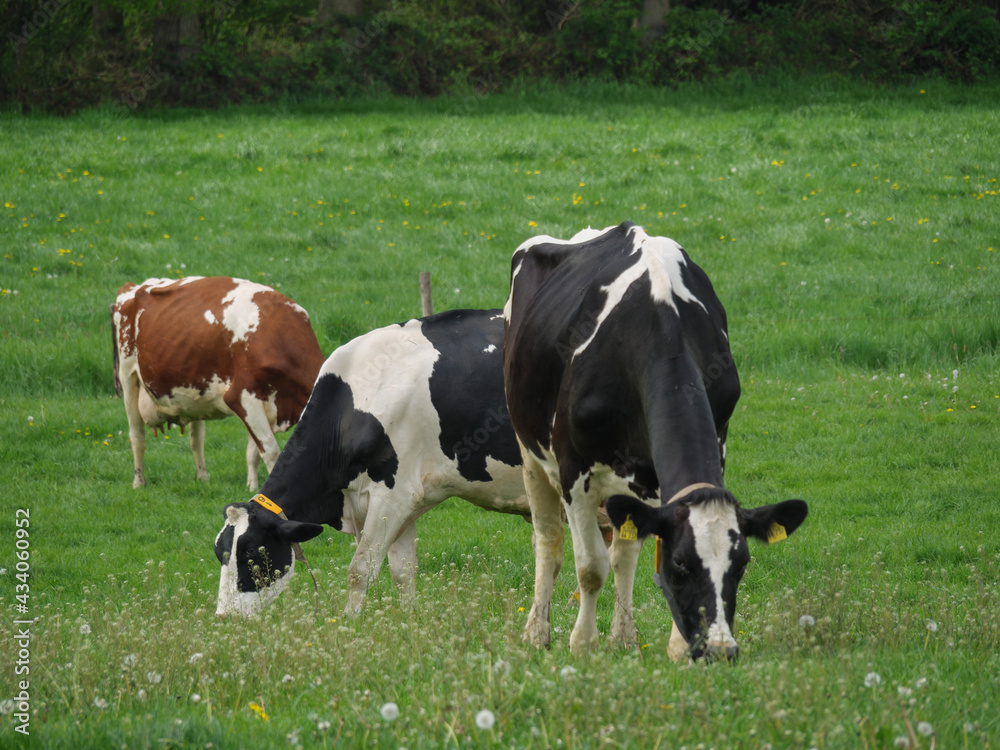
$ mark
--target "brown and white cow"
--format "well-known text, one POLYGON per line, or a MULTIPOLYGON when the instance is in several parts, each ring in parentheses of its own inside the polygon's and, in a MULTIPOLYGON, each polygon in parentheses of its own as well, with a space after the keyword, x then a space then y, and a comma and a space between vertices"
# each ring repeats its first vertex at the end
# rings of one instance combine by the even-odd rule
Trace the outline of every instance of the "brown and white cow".
POLYGON ((269 472, 277 462, 279 447, 273 433, 286 430, 298 421, 324 359, 305 309, 268 286, 229 277, 189 277, 176 280, 150 278, 141 284, 125 283, 111 307, 116 392, 123 397, 129 423, 129 435, 134 458, 134 488, 144 485, 145 424, 156 430, 175 425, 191 425, 191 443, 198 480, 208 480, 204 457, 204 421, 237 415, 248 429, 247 486, 252 490, 257 487, 259 461, 262 456, 269 472))

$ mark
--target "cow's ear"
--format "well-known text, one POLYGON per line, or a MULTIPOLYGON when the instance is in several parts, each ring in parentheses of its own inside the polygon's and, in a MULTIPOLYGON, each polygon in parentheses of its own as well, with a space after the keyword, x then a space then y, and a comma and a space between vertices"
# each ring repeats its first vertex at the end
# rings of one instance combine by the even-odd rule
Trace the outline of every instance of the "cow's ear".
POLYGON ((770 505, 749 509, 742 509, 743 532, 745 536, 752 537, 769 542, 780 541, 793 533, 804 521, 808 513, 808 507, 805 501, 794 499, 770 505))
POLYGON ((639 538, 643 538, 649 535, 660 533, 658 527, 665 519, 662 508, 653 507, 634 497, 622 495, 616 495, 607 499, 606 510, 612 523, 623 538, 628 538, 628 523, 634 524, 635 530, 631 532, 639 538))
POLYGON ((277 532, 281 538, 290 543, 299 543, 307 541, 317 536, 323 532, 323 525, 305 522, 300 522, 282 519, 278 521, 277 532))

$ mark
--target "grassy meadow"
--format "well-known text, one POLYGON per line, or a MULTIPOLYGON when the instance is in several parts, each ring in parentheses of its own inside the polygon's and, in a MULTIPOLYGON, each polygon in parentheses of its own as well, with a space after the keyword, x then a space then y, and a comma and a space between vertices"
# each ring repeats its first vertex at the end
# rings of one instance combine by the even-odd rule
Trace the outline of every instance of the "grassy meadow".
MULTIPOLYGON (((400 747, 625 748, 1000 748, 1000 203, 1000 85, 963 87, 932 80, 898 88, 777 79, 665 91, 589 85, 420 101, 392 99, 119 115, 98 110, 67 119, 0 115, 0 482, 0 747, 103 748, 400 747), (435 309, 503 306, 513 248, 535 233, 563 236, 629 219, 680 242, 709 275, 726 308, 744 392, 729 431, 727 485, 747 507, 796 496, 810 503, 810 517, 796 535, 775 546, 754 545, 735 620, 743 653, 735 665, 676 665, 666 659, 670 614, 652 579, 652 545, 643 551, 635 594, 640 647, 572 657, 567 646, 576 610, 555 606, 552 650, 537 653, 519 639, 534 586, 529 524, 452 501, 421 519, 416 608, 403 611, 386 571, 356 619, 342 616, 352 539, 331 529, 304 547, 322 588, 318 606, 303 571, 274 606, 253 622, 215 619, 218 564, 211 549, 225 503, 246 500, 243 426, 234 420, 209 424, 205 450, 211 482, 196 483, 187 439, 175 431, 146 443, 146 488, 133 490, 125 411, 113 392, 109 306, 123 282, 188 275, 234 275, 271 284, 307 308, 325 353, 359 334, 420 314, 418 272, 431 271, 435 309), (17 517, 28 510, 30 675, 17 675, 17 517), (19 735, 12 702, 21 679, 30 680, 30 738, 19 735)), ((555 601, 567 601, 575 585, 569 544, 555 601)), ((598 623, 606 634, 613 609, 608 585, 598 623)))

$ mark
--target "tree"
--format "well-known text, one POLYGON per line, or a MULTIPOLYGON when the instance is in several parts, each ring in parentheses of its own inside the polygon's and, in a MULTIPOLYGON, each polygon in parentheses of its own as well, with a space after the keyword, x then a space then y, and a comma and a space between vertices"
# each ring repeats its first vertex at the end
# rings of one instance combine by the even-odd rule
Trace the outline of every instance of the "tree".
POLYGON ((643 0, 639 21, 639 25, 643 30, 642 42, 644 46, 662 36, 666 22, 666 17, 670 11, 670 0, 643 0))
POLYGON ((93 29, 95 40, 99 45, 117 45, 124 38, 124 20, 122 11, 109 5, 101 0, 96 0, 93 5, 93 29))
POLYGON ((341 17, 355 19, 361 17, 364 11, 364 0, 319 0, 317 19, 320 26, 327 26, 341 17))
POLYGON ((154 19, 153 34, 153 52, 159 59, 168 64, 179 64, 200 53, 203 39, 201 23, 197 2, 175 2, 169 3, 159 2, 156 9, 162 12, 154 19))

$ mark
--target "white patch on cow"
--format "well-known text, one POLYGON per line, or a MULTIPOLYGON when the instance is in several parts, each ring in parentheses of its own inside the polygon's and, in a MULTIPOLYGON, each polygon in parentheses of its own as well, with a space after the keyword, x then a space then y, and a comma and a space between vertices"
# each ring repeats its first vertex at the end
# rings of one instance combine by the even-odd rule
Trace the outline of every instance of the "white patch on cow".
POLYGON ((484 353, 488 354, 492 353, 497 350, 497 348, 494 344, 490 344, 485 348, 483 350, 484 353))
POLYGON ((704 305, 683 283, 682 269, 686 264, 680 245, 671 239, 663 237, 651 237, 640 227, 636 226, 631 229, 633 245, 632 254, 640 253, 639 259, 609 284, 601 287, 606 296, 604 306, 596 318, 593 332, 574 352, 574 356, 581 354, 595 338, 601 326, 619 304, 632 284, 645 276, 649 277, 651 298, 655 301, 669 305, 675 312, 679 311, 674 297, 683 301, 697 304, 705 309, 704 305))
POLYGON ((260 292, 272 292, 271 288, 244 280, 238 280, 236 286, 222 298, 223 314, 223 324, 231 333, 233 337, 233 343, 246 340, 250 334, 257 330, 260 322, 260 310, 258 306, 253 300, 254 295, 260 292))
POLYGON ((204 318, 210 325, 214 325, 218 322, 211 310, 206 310, 204 314, 204 318))
POLYGON ((309 321, 309 316, 306 310, 302 306, 291 300, 287 300, 286 304, 298 313, 304 316, 309 321))
POLYGON ((249 529, 249 516, 246 510, 233 508, 229 512, 237 516, 235 523, 228 517, 225 525, 217 538, 231 525, 234 529, 231 553, 226 565, 221 566, 216 616, 238 614, 244 617, 251 617, 258 614, 278 597, 287 586, 294 573, 295 560, 293 556, 290 568, 271 585, 258 592, 241 592, 237 588, 238 577, 236 553, 238 540, 249 529))
POLYGON ((728 502, 711 500, 691 507, 689 521, 694 534, 695 549, 714 586, 716 605, 716 619, 709 626, 707 634, 707 646, 723 648, 737 646, 726 619, 723 598, 723 581, 731 566, 732 534, 740 534, 735 508, 728 502))
POLYGON ((652 296, 654 300, 668 304, 677 312, 675 297, 685 302, 697 304, 707 311, 704 305, 686 286, 683 280, 682 269, 686 264, 681 246, 672 239, 657 236, 651 237, 640 227, 632 228, 634 249, 641 249, 645 264, 650 274, 652 296))
MULTIPOLYGON (((230 386, 230 382, 214 374, 212 380, 204 391, 196 387, 180 386, 173 389, 165 398, 154 398, 144 387, 139 394, 139 408, 144 422, 151 427, 159 426, 167 422, 175 422, 179 424, 187 424, 194 421, 224 418, 234 414, 225 402, 224 397, 230 386)), ((139 377, 141 382, 145 382, 140 373, 139 377)))

